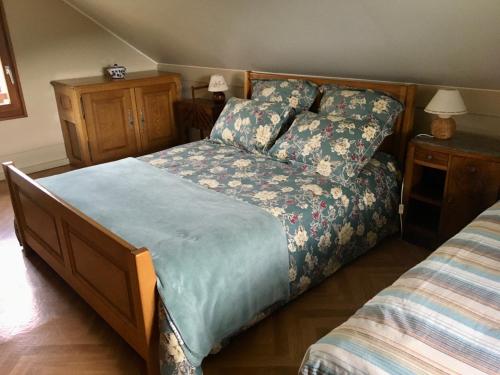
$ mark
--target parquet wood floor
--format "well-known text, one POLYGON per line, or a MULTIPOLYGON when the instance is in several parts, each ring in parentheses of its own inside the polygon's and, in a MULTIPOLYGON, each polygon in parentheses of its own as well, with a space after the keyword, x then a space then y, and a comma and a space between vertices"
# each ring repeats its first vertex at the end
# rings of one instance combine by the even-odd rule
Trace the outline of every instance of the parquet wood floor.
MULTIPOLYGON (((25 258, 16 240, 12 225, 13 216, 5 182, 0 182, 0 375, 35 374, 39 375, 94 374, 140 374, 142 367, 142 360, 113 330, 36 255, 25 258)), ((426 257, 429 252, 394 238, 390 238, 364 256, 344 268, 328 279, 273 315, 237 337, 217 355, 211 356, 204 363, 205 375, 226 374, 266 374, 273 375, 296 374, 301 360, 308 346, 352 315, 361 305, 382 289, 390 284, 405 271, 426 257)), ((43 174, 60 173, 68 168, 59 168, 43 174)))

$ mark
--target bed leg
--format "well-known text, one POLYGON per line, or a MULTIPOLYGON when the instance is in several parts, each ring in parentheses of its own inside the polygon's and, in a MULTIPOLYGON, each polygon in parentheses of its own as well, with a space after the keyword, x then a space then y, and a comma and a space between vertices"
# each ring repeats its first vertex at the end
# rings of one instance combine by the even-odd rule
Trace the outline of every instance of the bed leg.
POLYGON ((154 327, 152 338, 149 344, 148 355, 147 359, 145 359, 146 373, 148 375, 160 375, 160 360, 159 349, 160 351, 159 342, 158 322, 155 318, 154 327))
POLYGON ((149 361, 146 363, 147 375, 160 375, 160 367, 158 361, 149 361))
POLYGON ((20 246, 23 246, 22 240, 20 234, 18 225, 16 220, 14 218, 14 228, 16 237, 20 246))
POLYGON ((23 252, 25 256, 29 256, 33 254, 33 250, 27 244, 23 243, 22 237, 20 233, 19 226, 16 220, 14 218, 14 228, 17 239, 19 243, 19 245, 23 247, 23 252))
POLYGON ((160 375, 160 371, 159 356, 158 352, 159 348, 157 347, 156 346, 156 350, 152 350, 147 360, 145 360, 146 374, 149 375, 160 375))
POLYGON ((23 250, 22 250, 24 254, 24 256, 29 257, 30 257, 34 254, 34 250, 30 247, 27 245, 23 245, 23 250))

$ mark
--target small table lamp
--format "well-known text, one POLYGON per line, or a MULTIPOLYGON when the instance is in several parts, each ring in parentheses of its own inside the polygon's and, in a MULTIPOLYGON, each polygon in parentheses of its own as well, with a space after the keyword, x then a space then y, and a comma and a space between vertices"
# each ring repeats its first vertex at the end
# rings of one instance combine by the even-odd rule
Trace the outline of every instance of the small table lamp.
POLYGON ((224 91, 227 91, 228 89, 227 83, 222 75, 212 75, 210 78, 208 89, 209 92, 213 92, 213 99, 217 104, 221 104, 225 102, 225 96, 224 91))
POLYGON ((425 108, 424 111, 430 113, 438 115, 433 121, 431 125, 431 132, 434 137, 440 139, 448 139, 452 137, 456 128, 455 120, 450 116, 457 115, 461 115, 467 113, 467 110, 459 91, 458 90, 444 89, 439 89, 437 92, 425 108))

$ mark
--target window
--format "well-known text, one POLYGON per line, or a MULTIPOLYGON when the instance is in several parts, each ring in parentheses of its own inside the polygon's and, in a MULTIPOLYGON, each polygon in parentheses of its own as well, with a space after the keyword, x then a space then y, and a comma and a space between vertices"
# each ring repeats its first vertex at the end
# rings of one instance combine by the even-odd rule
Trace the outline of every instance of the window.
POLYGON ((19 79, 9 35, 2 1, 0 3, 0 88, 0 120, 4 120, 26 116, 26 112, 19 79))

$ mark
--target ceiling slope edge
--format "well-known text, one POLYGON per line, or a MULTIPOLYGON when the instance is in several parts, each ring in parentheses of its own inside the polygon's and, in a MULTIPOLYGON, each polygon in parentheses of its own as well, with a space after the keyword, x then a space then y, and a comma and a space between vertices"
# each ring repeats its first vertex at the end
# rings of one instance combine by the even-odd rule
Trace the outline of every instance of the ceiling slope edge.
POLYGON ((138 48, 113 31, 91 16, 74 4, 66 0, 60 0, 64 3, 88 19, 102 29, 135 51, 149 60, 153 63, 157 65, 160 63, 154 59, 138 48))

